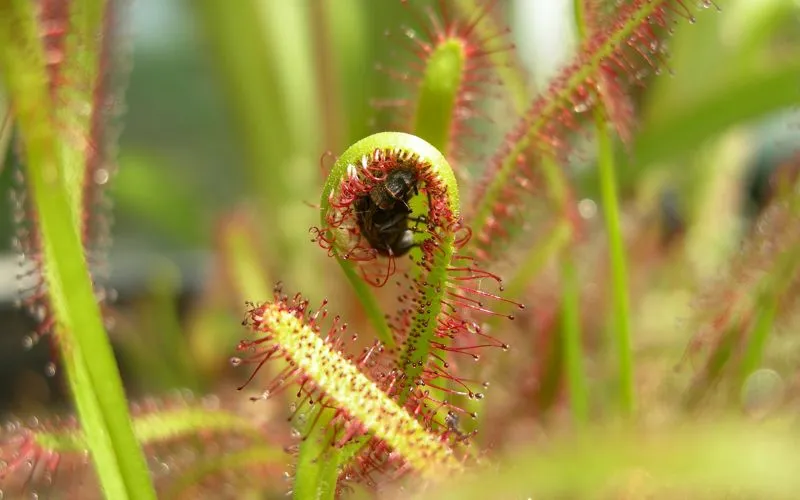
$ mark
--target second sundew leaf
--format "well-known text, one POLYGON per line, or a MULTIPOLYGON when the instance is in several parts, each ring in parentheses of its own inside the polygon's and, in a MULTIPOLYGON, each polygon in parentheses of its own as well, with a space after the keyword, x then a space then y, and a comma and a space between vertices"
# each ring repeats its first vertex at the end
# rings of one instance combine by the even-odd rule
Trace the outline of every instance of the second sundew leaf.
POLYGON ((478 197, 478 203, 470 217, 471 228, 481 237, 494 218, 495 209, 505 207, 500 201, 505 186, 509 184, 518 165, 517 157, 532 147, 542 155, 562 156, 569 152, 569 135, 580 127, 578 123, 590 115, 595 103, 594 95, 601 79, 610 77, 637 81, 639 74, 632 74, 631 53, 638 57, 644 67, 650 66, 657 73, 663 65, 662 42, 656 34, 661 29, 667 27, 675 14, 693 22, 694 17, 685 0, 635 0, 622 7, 611 25, 586 40, 572 61, 561 70, 548 89, 533 99, 523 116, 507 135, 505 143, 494 155, 478 197))
MULTIPOLYGON (((257 338, 241 341, 239 351, 250 353, 246 359, 240 359, 238 363, 250 361, 261 367, 268 359, 282 357, 289 361, 291 368, 270 386, 277 389, 286 386, 290 379, 300 383, 302 393, 319 404, 321 409, 306 427, 307 434, 323 421, 326 428, 333 429, 333 443, 344 441, 369 433, 384 442, 412 468, 428 479, 437 479, 461 470, 462 466, 448 445, 437 435, 430 432, 402 406, 395 402, 386 387, 380 386, 363 372, 378 368, 375 364, 381 356, 381 350, 373 348, 357 359, 349 358, 336 348, 337 336, 343 329, 336 319, 324 339, 317 334, 327 313, 322 309, 312 312, 308 302, 297 295, 290 299, 277 289, 273 301, 251 306, 246 317, 246 323, 257 338), (327 408, 333 409, 324 419, 319 419, 327 408)), ((267 388, 264 397, 271 396, 267 388)))
POLYGON ((465 52, 463 42, 457 38, 449 38, 436 46, 428 59, 418 98, 413 130, 414 134, 424 139, 441 151, 449 151, 454 113, 463 76, 465 52))

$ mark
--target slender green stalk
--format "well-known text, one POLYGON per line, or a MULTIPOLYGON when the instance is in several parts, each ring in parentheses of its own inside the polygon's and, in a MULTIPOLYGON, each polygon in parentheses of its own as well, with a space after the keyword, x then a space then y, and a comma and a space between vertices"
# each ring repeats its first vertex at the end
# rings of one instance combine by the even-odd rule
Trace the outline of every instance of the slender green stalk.
MULTIPOLYGON (((593 110, 598 150, 598 165, 601 195, 608 240, 611 272, 612 304, 613 317, 611 322, 613 330, 612 336, 616 345, 618 369, 619 393, 619 404, 621 412, 625 415, 629 415, 634 411, 635 399, 633 364, 631 349, 629 318, 629 302, 627 268, 618 197, 613 143, 611 134, 608 128, 604 103, 599 98, 593 110)), ((585 39, 589 34, 585 9, 585 0, 574 0, 573 4, 577 30, 581 38, 585 39)))
POLYGON ((595 111, 595 120, 597 128, 598 154, 598 166, 600 178, 600 189, 609 247, 611 277, 612 307, 613 312, 612 323, 613 332, 612 336, 616 344, 619 382, 619 403, 622 413, 628 415, 634 411, 635 401, 633 362, 631 348, 627 267, 617 188, 613 146, 603 111, 599 106, 595 111))
MULTIPOLYGON (((495 50, 488 53, 488 58, 505 89, 510 96, 516 112, 522 113, 529 100, 528 90, 525 76, 518 61, 513 56, 514 52, 507 50, 495 50)), ((484 15, 480 22, 474 27, 479 39, 484 40, 495 39, 503 34, 503 30, 495 21, 495 17, 491 15, 484 15)), ((477 12, 486 8, 486 3, 478 0, 456 0, 455 5, 466 17, 472 17, 477 12)))
POLYGON ((63 369, 74 399, 103 490, 109 498, 120 499, 132 498, 141 499, 156 498, 143 456, 134 436, 122 383, 93 292, 74 211, 65 172, 75 172, 75 165, 66 165, 66 161, 86 161, 78 156, 62 153, 69 143, 67 138, 60 142, 52 115, 53 107, 48 90, 48 82, 33 4, 26 0, 3 0, 0 5, 0 70, 17 117, 26 156, 28 178, 38 217, 38 229, 42 244, 45 277, 56 320, 55 328, 63 362, 63 369))
POLYGON ((577 277, 573 258, 569 249, 561 252, 562 304, 561 316, 563 341, 564 363, 569 393, 570 407, 574 423, 579 426, 586 424, 588 417, 588 403, 589 399, 583 359, 583 351, 580 318, 580 284, 577 277))
MULTIPOLYGON (((343 462, 341 455, 343 453, 337 448, 328 446, 333 430, 328 426, 333 414, 332 410, 321 416, 314 429, 309 429, 314 419, 314 407, 310 407, 305 414, 307 424, 303 430, 304 436, 308 436, 300 445, 297 460, 295 464, 295 475, 292 490, 293 499, 301 500, 312 498, 322 500, 334 499, 339 473, 339 467, 343 462)), ((356 450, 361 448, 357 445, 356 450)), ((348 448, 352 447, 351 443, 348 448)))

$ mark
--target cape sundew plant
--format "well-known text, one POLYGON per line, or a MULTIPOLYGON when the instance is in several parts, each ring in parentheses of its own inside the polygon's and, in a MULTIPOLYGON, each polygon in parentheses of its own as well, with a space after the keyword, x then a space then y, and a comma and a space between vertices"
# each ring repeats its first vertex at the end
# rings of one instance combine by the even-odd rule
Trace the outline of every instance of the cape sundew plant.
MULTIPOLYGON (((203 188, 204 139, 176 148, 193 160, 186 176, 163 168, 146 147, 116 146, 129 62, 127 28, 131 6, 116 0, 0 0, 0 72, 3 98, 0 134, 18 262, 19 308, 35 325, 23 333, 19 351, 33 354, 41 342, 51 357, 25 385, 8 376, 16 394, 33 394, 43 375, 63 385, 73 409, 46 408, 32 396, 17 396, 0 434, 0 498, 271 498, 288 494, 298 498, 796 498, 799 433, 792 424, 798 393, 797 293, 800 288, 800 194, 795 107, 800 101, 800 43, 797 2, 679 0, 569 1, 432 0, 198 1, 184 6, 224 95, 241 158, 214 165, 211 186, 203 188), (190 233, 214 251, 202 264, 201 286, 176 306, 179 268, 162 258, 131 272, 147 283, 138 291, 108 272, 112 211, 108 186, 118 169, 115 213, 124 221, 136 220, 176 237, 190 233), (246 180, 228 204, 224 179, 239 176, 246 180)), ((159 126, 154 110, 136 115, 143 103, 130 98, 130 122, 159 126)))

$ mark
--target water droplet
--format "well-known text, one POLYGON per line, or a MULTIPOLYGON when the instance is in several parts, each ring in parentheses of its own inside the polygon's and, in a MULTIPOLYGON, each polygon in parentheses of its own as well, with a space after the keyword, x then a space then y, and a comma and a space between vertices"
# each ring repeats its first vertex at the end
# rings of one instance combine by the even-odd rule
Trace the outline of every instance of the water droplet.
POLYGON ((756 417, 762 417, 768 414, 783 402, 785 390, 785 384, 782 377, 775 370, 763 368, 756 370, 749 375, 742 386, 740 400, 745 411, 749 414, 756 417))
POLYGON ((95 171, 94 176, 94 180, 95 184, 100 185, 105 185, 109 181, 110 175, 109 171, 104 168, 100 168, 95 171))
POLYGON ((242 359, 238 357, 231 357, 229 361, 232 366, 237 367, 241 365, 242 363, 242 359))
POLYGON ((28 335, 27 335, 23 337, 22 342, 23 349, 28 350, 30 350, 35 344, 35 342, 32 336, 28 335))
POLYGON ((45 375, 48 377, 52 377, 56 375, 57 369, 55 363, 51 362, 49 362, 45 367, 45 375))

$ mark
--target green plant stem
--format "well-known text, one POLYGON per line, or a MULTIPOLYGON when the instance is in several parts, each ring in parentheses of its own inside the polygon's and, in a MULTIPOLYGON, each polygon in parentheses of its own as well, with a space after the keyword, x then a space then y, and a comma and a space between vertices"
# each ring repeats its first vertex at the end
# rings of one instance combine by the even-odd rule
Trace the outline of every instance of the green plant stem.
POLYGON ((63 370, 74 399, 103 490, 109 499, 156 498, 143 456, 134 436, 122 383, 93 292, 75 216, 67 189, 66 171, 76 171, 65 163, 65 157, 78 162, 75 155, 64 155, 52 118, 53 104, 50 100, 47 77, 33 4, 26 0, 3 0, 0 4, 0 41, 1 73, 17 117, 26 156, 28 178, 38 217, 38 229, 42 244, 45 277, 56 322, 55 329, 63 363, 63 370))
POLYGON ((333 430, 328 426, 334 413, 330 410, 317 421, 314 429, 309 429, 315 417, 314 408, 309 406, 305 414, 307 424, 303 430, 305 438, 300 445, 297 460, 295 464, 296 469, 292 493, 294 499, 301 500, 309 498, 325 500, 334 498, 338 476, 338 469, 341 459, 339 449, 328 446, 333 430))
POLYGON ((629 301, 627 267, 617 188, 613 145, 602 107, 598 106, 594 112, 597 130, 598 152, 598 166, 600 178, 600 189, 609 247, 613 317, 612 318, 613 338, 616 344, 619 386, 619 404, 621 412, 625 415, 630 415, 634 410, 635 402, 634 379, 629 320, 629 301))
POLYGON ((569 392, 570 407, 574 423, 579 426, 585 425, 588 419, 588 392, 585 374, 580 318, 580 284, 577 277, 574 261, 570 249, 566 249, 561 254, 562 304, 561 314, 563 343, 564 364, 569 392))
MULTIPOLYGON (((521 65, 514 57, 514 50, 492 50, 487 56, 500 80, 511 99, 516 111, 521 113, 528 103, 529 98, 526 78, 521 69, 521 65)), ((491 40, 502 36, 503 31, 496 21, 494 16, 481 12, 483 16, 480 22, 475 25, 474 29, 479 40, 491 40)), ((456 0, 455 5, 463 14, 465 18, 473 18, 476 12, 486 9, 487 4, 478 0, 456 0)))
MULTIPOLYGON (((619 389, 619 406, 623 415, 629 415, 634 411, 635 401, 633 366, 630 335, 628 282, 624 241, 621 226, 621 218, 617 190, 617 179, 615 168, 614 149, 606 118, 605 107, 600 94, 595 91, 597 102, 593 110, 598 148, 598 165, 601 195, 608 240, 610 261, 613 317, 612 318, 613 338, 616 345, 617 354, 619 389)), ((586 11, 585 0, 573 0, 576 29, 581 39, 585 40, 590 33, 586 11)))

